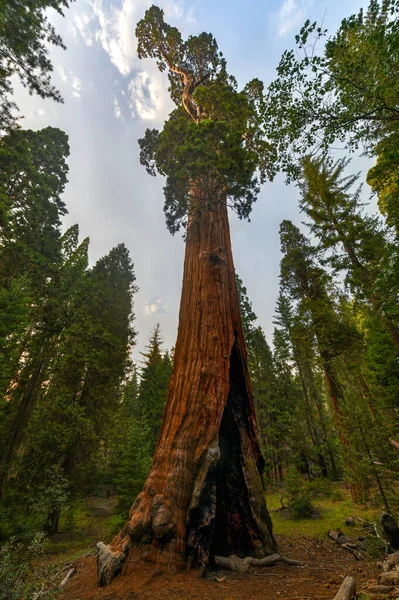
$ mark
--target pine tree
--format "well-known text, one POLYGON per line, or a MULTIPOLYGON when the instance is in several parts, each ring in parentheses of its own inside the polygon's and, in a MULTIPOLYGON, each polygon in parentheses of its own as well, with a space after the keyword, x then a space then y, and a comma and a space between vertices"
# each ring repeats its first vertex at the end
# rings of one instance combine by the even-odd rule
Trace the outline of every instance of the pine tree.
POLYGON ((326 387, 331 403, 337 429, 343 444, 348 445, 348 437, 344 426, 343 409, 345 401, 342 387, 339 380, 334 362, 337 356, 343 353, 348 346, 354 344, 356 337, 355 332, 349 328, 337 318, 331 298, 328 293, 328 276, 317 264, 315 258, 315 250, 295 226, 290 221, 283 221, 280 227, 281 245, 283 256, 281 263, 281 282, 291 296, 300 301, 304 312, 309 312, 313 330, 315 335, 323 369, 326 387))
POLYGON ((0 378, 0 390, 3 397, 7 394, 7 403, 3 406, 6 416, 3 421, 5 430, 0 447, 0 487, 19 444, 23 430, 30 417, 38 390, 43 382, 59 333, 62 328, 68 293, 64 288, 63 273, 62 241, 60 230, 60 218, 66 211, 61 195, 67 181, 68 168, 66 162, 69 152, 67 136, 59 129, 47 128, 40 131, 16 131, 2 138, 0 148, 4 166, 0 175, 1 196, 7 200, 7 219, 1 231, 0 268, 0 294, 1 298, 0 329, 4 342, 2 362, 5 366, 0 378), (18 315, 22 315, 22 320, 18 322, 18 315))
MULTIPOLYGON (((129 354, 135 333, 132 327, 132 301, 135 290, 133 267, 126 248, 122 244, 114 248, 88 271, 80 260, 83 251, 79 246, 71 255, 69 272, 77 290, 69 300, 70 319, 58 336, 55 354, 51 359, 47 373, 48 381, 40 390, 27 434, 23 458, 25 469, 20 475, 20 484, 34 486, 40 479, 42 473, 47 473, 54 464, 68 485, 69 494, 73 497, 90 488, 102 462, 106 462, 106 450, 111 444, 113 430, 114 414, 118 412, 120 400, 120 388, 129 364, 129 354)), ((57 532, 61 506, 55 506, 46 517, 45 528, 51 533, 57 532)))
POLYGON ((162 416, 165 404, 172 368, 171 361, 168 353, 161 354, 161 348, 162 342, 159 322, 151 334, 146 351, 142 355, 145 359, 141 373, 140 383, 137 402, 142 417, 145 421, 147 425, 149 433, 148 440, 151 456, 154 452, 162 421, 162 416))
POLYGON ((399 325, 383 309, 381 305, 382 301, 375 282, 384 260, 390 249, 385 239, 378 220, 374 217, 361 214, 360 186, 353 193, 351 189, 358 180, 360 175, 343 176, 349 161, 342 159, 332 163, 326 158, 306 158, 303 162, 303 177, 300 185, 302 194, 300 205, 302 209, 312 220, 309 224, 310 230, 320 241, 321 246, 330 252, 326 260, 336 271, 345 270, 348 282, 358 298, 366 298, 379 314, 395 345, 399 347, 399 325))

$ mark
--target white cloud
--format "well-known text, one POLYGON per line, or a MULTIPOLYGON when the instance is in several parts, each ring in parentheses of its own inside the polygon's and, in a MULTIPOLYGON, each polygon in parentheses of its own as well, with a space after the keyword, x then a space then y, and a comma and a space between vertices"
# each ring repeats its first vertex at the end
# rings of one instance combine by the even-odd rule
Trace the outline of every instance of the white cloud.
MULTIPOLYGON (((151 64, 146 64, 146 71, 142 71, 140 62, 137 56, 137 41, 134 33, 137 23, 143 16, 150 3, 146 0, 119 0, 118 5, 114 4, 109 5, 103 0, 87 0, 91 10, 86 10, 75 17, 74 22, 74 33, 77 38, 79 34, 88 46, 98 44, 108 55, 111 62, 122 76, 126 78, 131 77, 128 85, 129 103, 133 116, 137 115, 145 120, 152 120, 160 117, 167 95, 164 78, 159 72, 153 60, 151 64)), ((159 0, 158 4, 165 10, 165 18, 173 23, 177 20, 183 20, 182 26, 187 22, 192 24, 195 20, 191 9, 185 13, 183 0, 159 0)), ((114 100, 114 112, 117 112, 114 100)))
POLYGON ((155 78, 150 76, 148 72, 144 71, 140 71, 136 75, 130 82, 128 87, 130 95, 130 101, 129 105, 132 110, 136 110, 137 114, 144 120, 151 120, 155 119, 161 106, 160 88, 155 78))
POLYGON ((122 115, 120 106, 118 100, 114 94, 113 99, 114 113, 116 118, 120 119, 122 115))
POLYGON ((68 78, 63 67, 61 65, 58 69, 61 79, 63 82, 67 83, 68 79, 68 78))
POLYGON ((84 12, 74 16, 74 22, 73 31, 76 38, 78 37, 78 33, 85 41, 86 45, 91 46, 95 40, 93 31, 91 27, 92 21, 92 16, 88 12, 84 12))
POLYGON ((168 307, 162 298, 157 298, 152 297, 146 301, 144 310, 146 315, 157 314, 163 314, 168 312, 168 307))
POLYGON ((136 23, 144 13, 149 3, 145 0, 120 0, 120 6, 111 5, 105 8, 102 0, 89 0, 90 12, 85 11, 74 18, 74 28, 75 34, 79 33, 87 45, 92 45, 96 41, 108 55, 112 63, 123 76, 128 76, 133 68, 136 52, 136 39, 134 34, 136 23))
POLYGON ((312 4, 312 0, 284 0, 282 5, 277 14, 277 26, 278 36, 282 37, 293 31, 301 26, 306 18, 306 9, 312 4))
POLYGON ((72 94, 75 98, 80 99, 81 97, 81 91, 82 87, 81 80, 78 78, 71 72, 72 79, 71 84, 73 89, 72 94))
POLYGON ((37 110, 32 112, 31 115, 33 117, 40 117, 45 115, 45 111, 43 109, 39 109, 37 110))
POLYGON ((75 98, 80 99, 82 90, 82 83, 80 79, 70 70, 67 74, 61 65, 58 69, 59 74, 62 81, 67 84, 72 88, 72 94, 75 98))

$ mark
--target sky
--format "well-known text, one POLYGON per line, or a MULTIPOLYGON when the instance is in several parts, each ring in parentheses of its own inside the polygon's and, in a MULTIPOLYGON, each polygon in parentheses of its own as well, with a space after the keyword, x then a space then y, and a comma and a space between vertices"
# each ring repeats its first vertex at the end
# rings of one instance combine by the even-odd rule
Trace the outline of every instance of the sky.
MULTIPOLYGON (((136 51, 135 26, 151 3, 145 0, 76 0, 65 12, 64 19, 49 9, 49 19, 63 39, 68 49, 51 48, 51 56, 54 67, 53 81, 64 97, 64 105, 30 95, 16 84, 16 100, 23 115, 22 127, 36 130, 49 126, 58 127, 68 133, 71 151, 69 159, 69 180, 64 197, 69 213, 63 220, 63 229, 75 223, 79 224, 81 238, 90 237, 89 257, 92 264, 117 244, 123 242, 128 248, 135 266, 136 282, 140 290, 135 296, 135 326, 138 332, 134 358, 139 359, 155 323, 160 322, 165 348, 170 348, 176 340, 183 268, 184 242, 179 234, 172 237, 166 228, 163 211, 163 178, 149 176, 139 162, 138 140, 148 128, 161 128, 173 106, 168 96, 166 75, 158 72, 155 61, 138 59, 136 51)), ((214 35, 227 61, 227 70, 236 77, 240 87, 255 77, 267 84, 276 77, 276 69, 283 51, 294 46, 294 37, 306 19, 322 21, 332 34, 343 19, 367 4, 360 0, 245 0, 158 0, 157 4, 165 10, 165 20, 180 29, 184 37, 206 31, 214 35)), ((299 226, 302 219, 297 207, 299 191, 293 186, 287 186, 279 175, 274 181, 263 186, 251 215, 251 222, 239 221, 233 213, 230 219, 235 267, 246 287, 255 312, 268 340, 272 342, 274 306, 277 298, 280 255, 278 229, 282 219, 289 219, 299 226)))

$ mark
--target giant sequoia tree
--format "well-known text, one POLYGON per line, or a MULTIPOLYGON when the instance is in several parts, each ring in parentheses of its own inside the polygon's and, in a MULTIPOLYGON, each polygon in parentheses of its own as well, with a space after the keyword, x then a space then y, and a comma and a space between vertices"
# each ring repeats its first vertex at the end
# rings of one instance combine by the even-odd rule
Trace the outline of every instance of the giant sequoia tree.
POLYGON ((128 522, 109 547, 99 544, 98 565, 100 583, 107 584, 122 567, 126 571, 131 563, 142 559, 164 564, 173 569, 183 565, 205 567, 214 555, 264 556, 271 553, 275 546, 264 498, 261 476, 264 460, 260 451, 232 258, 227 209, 230 205, 241 218, 248 217, 258 190, 257 170, 261 181, 265 178, 269 145, 263 141, 258 111, 262 98, 262 84, 255 79, 239 93, 235 80, 226 73, 226 64, 212 35, 203 33, 183 41, 178 30, 165 23, 162 9, 152 6, 137 27, 139 58, 155 58, 161 71, 168 70, 171 97, 177 106, 161 132, 149 129, 140 143, 142 163, 153 176, 156 171, 166 176, 165 210, 168 227, 173 234, 183 223, 186 227, 186 248, 178 333, 172 374, 159 438, 148 479, 131 508, 128 522))

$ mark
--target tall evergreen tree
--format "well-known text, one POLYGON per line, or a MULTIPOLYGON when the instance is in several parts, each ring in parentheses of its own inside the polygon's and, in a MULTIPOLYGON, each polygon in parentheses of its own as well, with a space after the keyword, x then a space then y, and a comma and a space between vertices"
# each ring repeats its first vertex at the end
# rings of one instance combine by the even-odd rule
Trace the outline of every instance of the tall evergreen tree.
POLYGON ((328 280, 327 274, 317 265, 315 258, 315 250, 297 228, 290 221, 283 221, 280 227, 281 245, 283 256, 281 263, 281 281, 283 285, 292 296, 302 302, 303 309, 309 312, 313 329, 316 337, 323 368, 326 386, 331 402, 337 427, 341 440, 344 444, 348 443, 343 418, 344 394, 334 364, 334 359, 341 354, 351 341, 352 332, 345 327, 336 316, 332 302, 327 290, 328 280))
MULTIPOLYGON (((135 290, 133 267, 126 248, 121 244, 111 250, 109 254, 99 260, 89 272, 79 258, 83 252, 79 246, 71 257, 75 267, 72 279, 77 287, 76 293, 69 298, 70 320, 65 325, 58 337, 54 355, 50 361, 47 372, 48 382, 39 389, 34 413, 27 433, 23 459, 25 468, 19 478, 21 484, 31 486, 40 481, 41 473, 49 472, 50 466, 55 465, 60 475, 68 485, 69 493, 75 496, 89 487, 100 464, 106 458, 102 454, 110 445, 114 415, 118 410, 120 399, 120 387, 130 361, 129 355, 135 332, 132 327, 132 301, 135 290)), ((61 506, 53 506, 47 516, 46 529, 52 533, 57 532, 61 506)))
POLYGON ((37 392, 46 375, 46 371, 57 341, 57 337, 63 326, 69 291, 68 284, 64 279, 65 271, 63 264, 60 218, 66 211, 61 195, 66 184, 68 167, 65 161, 69 154, 68 137, 61 131, 52 127, 39 131, 15 131, 1 139, 0 148, 4 167, 0 175, 1 196, 7 204, 7 218, 1 230, 0 269, 1 310, 0 317, 0 336, 4 341, 2 360, 3 369, 0 378, 0 390, 3 397, 7 394, 7 403, 3 406, 6 416, 4 423, 6 430, 0 448, 0 482, 2 482, 33 408, 37 392), (18 320, 21 310, 23 319, 18 320))
POLYGON ((360 175, 345 176, 344 171, 348 164, 348 160, 342 159, 332 163, 326 158, 308 158, 303 161, 303 177, 300 184, 302 195, 300 201, 301 209, 312 219, 309 224, 310 230, 320 241, 321 246, 330 252, 326 261, 337 271, 342 270, 346 271, 348 281, 358 298, 365 297, 378 312, 395 345, 399 347, 399 322, 395 323, 390 315, 385 312, 381 305, 382 300, 375 284, 378 274, 390 249, 385 239, 377 218, 361 214, 360 186, 354 192, 350 190, 358 180, 360 175))

